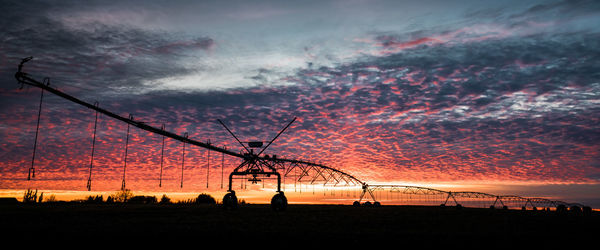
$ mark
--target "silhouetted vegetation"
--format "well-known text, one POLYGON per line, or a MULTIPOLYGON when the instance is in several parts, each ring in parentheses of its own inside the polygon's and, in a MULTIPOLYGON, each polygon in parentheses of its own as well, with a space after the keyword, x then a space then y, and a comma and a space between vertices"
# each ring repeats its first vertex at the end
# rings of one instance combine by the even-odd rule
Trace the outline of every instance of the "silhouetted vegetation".
POLYGON ((195 199, 188 199, 184 200, 180 200, 176 202, 176 204, 181 205, 190 205, 195 203, 195 199))
POLYGON ((162 204, 171 204, 171 199, 164 194, 163 195, 159 203, 162 204))
POLYGON ((157 202, 157 198, 154 196, 134 196, 127 201, 127 203, 136 204, 156 204, 157 202))
POLYGON ((23 203, 35 203, 37 200, 37 194, 38 192, 36 188, 35 192, 29 189, 25 192, 23 199, 23 203))
POLYGON ((56 202, 57 202, 56 197, 56 196, 52 194, 44 201, 47 202, 51 202, 49 203, 56 202))
MULTIPOLYGON (((159 204, 163 205, 168 204, 175 204, 166 194, 163 194, 159 201, 156 196, 152 196, 134 195, 131 190, 122 190, 110 195, 104 200, 103 195, 90 195, 83 199, 70 201, 75 203, 96 204, 113 204, 117 203, 138 204, 159 204)), ((206 204, 216 204, 217 202, 215 198, 208 194, 202 193, 195 198, 177 201, 176 204, 183 205, 206 204)), ((23 203, 31 203, 29 204, 41 203, 44 199, 43 193, 38 193, 38 190, 32 190, 28 189, 24 194, 23 199, 23 203)), ((57 202, 55 195, 50 195, 44 202, 57 202)), ((8 200, 4 203, 10 203, 8 200)), ((242 203, 246 203, 243 200, 242 203)))
POLYGON ((103 197, 102 195, 99 195, 95 196, 88 196, 85 202, 91 204, 102 204, 103 202, 103 197))
POLYGON ((198 195, 198 196, 195 201, 195 203, 200 204, 216 204, 216 203, 215 199, 211 196, 203 193, 203 194, 198 195))
POLYGON ((126 202, 133 197, 134 197, 134 194, 128 189, 124 190, 122 190, 108 197, 111 198, 111 203, 115 202, 118 203, 124 203, 126 202))
POLYGON ((176 204, 181 205, 186 205, 205 204, 216 204, 216 201, 211 195, 202 193, 195 198, 193 199, 181 200, 176 203, 176 204))
POLYGON ((28 189, 24 194, 22 202, 32 204, 36 203, 49 202, 56 202, 56 198, 55 195, 51 195, 46 199, 44 201, 44 193, 42 192, 38 194, 38 190, 36 189, 35 191, 30 189, 28 189))

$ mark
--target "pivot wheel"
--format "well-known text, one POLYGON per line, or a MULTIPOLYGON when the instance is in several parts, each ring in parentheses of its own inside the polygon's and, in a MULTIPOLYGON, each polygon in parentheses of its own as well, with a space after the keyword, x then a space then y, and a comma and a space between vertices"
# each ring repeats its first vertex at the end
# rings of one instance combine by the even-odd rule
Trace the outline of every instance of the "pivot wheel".
POLYGON ((237 208, 238 201, 234 191, 231 191, 225 195, 223 199, 223 207, 226 209, 233 209, 237 208))
POLYGON ((271 201, 271 206, 273 210, 278 211, 284 211, 287 207, 287 199, 283 193, 284 192, 279 192, 275 195, 274 195, 271 201))

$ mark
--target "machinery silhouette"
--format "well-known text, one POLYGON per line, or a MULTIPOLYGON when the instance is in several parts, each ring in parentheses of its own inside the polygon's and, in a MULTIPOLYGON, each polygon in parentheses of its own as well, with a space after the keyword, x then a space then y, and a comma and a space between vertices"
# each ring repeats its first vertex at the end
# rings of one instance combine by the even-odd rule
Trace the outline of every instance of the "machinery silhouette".
MULTIPOLYGON (((44 90, 70 101, 96 111, 96 115, 89 172, 86 188, 91 191, 92 181, 92 172, 97 118, 99 113, 128 124, 127 136, 129 136, 129 126, 133 126, 162 136, 161 163, 161 179, 164 147, 164 138, 168 137, 183 143, 183 151, 185 157, 185 145, 188 144, 209 150, 241 159, 241 163, 229 174, 228 192, 223 198, 223 207, 233 209, 237 207, 238 203, 236 195, 232 187, 232 180, 238 176, 245 177, 250 176, 247 181, 255 184, 273 176, 277 177, 277 190, 271 201, 271 207, 278 212, 286 209, 288 202, 281 188, 282 177, 293 177, 295 181, 302 183, 327 185, 335 187, 359 187, 361 191, 359 198, 353 205, 368 205, 379 206, 382 200, 390 201, 399 200, 408 195, 411 200, 413 196, 420 197, 404 204, 435 204, 445 207, 451 200, 459 209, 464 204, 494 208, 499 205, 503 208, 516 207, 523 209, 548 209, 552 208, 558 211, 569 209, 575 211, 592 211, 589 207, 576 203, 569 203, 541 198, 527 198, 514 195, 508 195, 502 196, 477 192, 453 192, 423 187, 399 185, 371 185, 343 171, 322 164, 301 160, 265 155, 261 155, 296 119, 291 120, 265 147, 263 141, 242 142, 221 120, 217 120, 243 148, 246 153, 238 153, 223 147, 219 147, 207 142, 202 142, 189 138, 187 133, 180 135, 165 130, 164 123, 160 128, 152 126, 144 122, 134 120, 134 116, 124 117, 99 107, 99 102, 91 104, 51 87, 49 78, 45 78, 42 82, 36 80, 22 70, 24 64, 33 58, 29 57, 23 59, 19 65, 15 77, 21 86, 28 85, 40 88, 41 93, 37 124, 31 166, 28 171, 27 181, 35 177, 35 164, 36 150, 44 90), (258 148, 262 148, 257 154, 253 151, 258 148), (371 199, 362 204, 363 199, 371 199), (386 194, 388 198, 382 198, 386 194)), ((126 190, 126 156, 123 171, 122 190, 126 190)), ((181 186, 183 186, 183 161, 182 164, 182 173, 181 186)))
MULTIPOLYGON (((246 151, 246 153, 239 153, 223 147, 219 147, 207 142, 202 142, 189 138, 187 134, 179 135, 165 130, 165 126, 158 128, 141 121, 136 121, 132 115, 124 117, 100 107, 98 102, 91 104, 51 87, 49 78, 45 78, 43 82, 36 80, 22 70, 24 64, 33 58, 29 57, 22 60, 18 67, 15 77, 21 86, 28 85, 41 88, 40 109, 36 131, 36 139, 34 143, 34 149, 31 166, 29 170, 28 180, 35 177, 35 149, 37 145, 37 134, 39 130, 39 124, 44 90, 75 103, 96 111, 96 115, 101 113, 111 118, 124 122, 128 124, 125 157, 121 190, 126 190, 126 174, 127 145, 129 133, 129 126, 133 126, 166 137, 174 139, 183 143, 185 152, 185 143, 241 159, 242 163, 230 174, 228 191, 223 200, 224 207, 235 208, 237 204, 237 198, 232 187, 232 180, 234 176, 252 176, 248 181, 256 183, 262 180, 258 177, 269 177, 273 175, 277 177, 277 194, 272 198, 273 210, 284 210, 287 205, 287 200, 281 189, 281 176, 278 170, 283 170, 286 176, 291 176, 291 170, 298 170, 302 173, 296 176, 299 182, 310 176, 311 183, 319 182, 325 184, 366 185, 362 181, 342 171, 316 163, 300 160, 280 158, 275 156, 261 155, 296 119, 295 118, 281 131, 258 153, 254 153, 253 149, 262 147, 264 143, 259 141, 247 142, 247 148, 222 121, 218 120, 246 151)), ((87 189, 91 191, 93 158, 95 138, 92 147, 92 155, 89 176, 87 182, 87 189)), ((161 153, 161 172, 162 170, 162 151, 161 153)), ((164 150, 164 139, 163 146, 161 151, 164 150)), ((96 131, 94 129, 94 139, 96 131)))
MULTIPOLYGON (((217 120, 246 151, 242 163, 231 172, 229 176, 229 185, 228 192, 223 199, 223 204, 225 208, 235 208, 237 205, 237 199, 235 192, 232 188, 232 180, 234 176, 251 176, 253 177, 247 180, 254 184, 261 181, 258 177, 261 176, 269 177, 274 174, 277 178, 277 194, 272 198, 271 203, 272 208, 277 211, 285 210, 287 206, 287 199, 281 189, 281 177, 273 163, 275 161, 270 161, 268 155, 263 159, 258 157, 296 120, 296 117, 290 122, 263 148, 263 141, 255 141, 247 142, 248 146, 247 148, 221 120, 217 120), (255 153, 254 152, 253 148, 262 148, 261 152, 255 153), (248 149, 249 146, 252 149, 248 149)), ((276 156, 274 154, 272 158, 276 160, 276 156)))

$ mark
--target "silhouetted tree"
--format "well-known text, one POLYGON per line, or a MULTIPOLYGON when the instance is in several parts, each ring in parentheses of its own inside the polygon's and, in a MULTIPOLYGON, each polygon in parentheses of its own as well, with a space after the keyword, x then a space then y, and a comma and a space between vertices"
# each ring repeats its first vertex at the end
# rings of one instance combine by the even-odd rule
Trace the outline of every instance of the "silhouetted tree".
POLYGON ((112 200, 115 202, 119 202, 123 203, 128 201, 130 198, 134 196, 132 192, 128 189, 124 190, 122 190, 112 195, 112 200))
POLYGON ((23 199, 23 202, 26 203, 35 203, 37 199, 37 190, 36 188, 35 192, 29 189, 25 192, 23 199))
POLYGON ((161 196, 160 204, 171 204, 171 201, 169 197, 167 197, 164 193, 162 197, 161 196))

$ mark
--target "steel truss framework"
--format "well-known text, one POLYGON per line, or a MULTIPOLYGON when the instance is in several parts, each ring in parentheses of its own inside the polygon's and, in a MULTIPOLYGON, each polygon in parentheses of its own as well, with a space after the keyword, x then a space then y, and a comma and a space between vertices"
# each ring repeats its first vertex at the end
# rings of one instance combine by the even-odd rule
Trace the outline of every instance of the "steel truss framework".
POLYGON ((454 202, 454 205, 461 206, 462 202, 476 201, 481 203, 481 201, 487 201, 487 205, 492 208, 498 206, 505 208, 512 207, 520 207, 523 209, 531 208, 532 209, 544 208, 573 207, 585 207, 584 205, 577 203, 569 203, 561 201, 542 198, 531 198, 512 195, 498 195, 486 193, 465 191, 463 192, 455 192, 417 186, 395 185, 365 185, 362 193, 360 197, 359 202, 363 200, 368 193, 374 202, 378 202, 375 195, 375 191, 388 191, 392 193, 397 193, 413 195, 436 196, 441 197, 443 201, 440 205, 445 206, 454 202))
MULTIPOLYGON (((541 198, 528 198, 517 196, 502 196, 477 192, 456 192, 446 191, 424 187, 396 185, 370 185, 343 171, 321 164, 302 160, 263 156, 259 154, 235 152, 224 147, 219 147, 207 142, 202 142, 189 138, 187 134, 179 135, 165 130, 164 124, 159 128, 151 126, 141 121, 136 121, 132 115, 124 117, 99 107, 98 101, 91 104, 65 93, 50 86, 50 79, 46 78, 41 82, 33 78, 22 70, 24 64, 33 58, 29 57, 22 60, 18 67, 15 77, 21 86, 28 85, 40 88, 42 92, 47 91, 75 103, 94 110, 96 114, 100 113, 117 120, 127 123, 129 129, 129 125, 163 136, 163 151, 164 149, 164 138, 168 137, 181 142, 206 149, 241 159, 242 163, 230 174, 230 184, 229 191, 231 191, 231 181, 235 175, 249 175, 253 177, 247 180, 254 183, 259 181, 258 176, 269 178, 271 174, 277 176, 279 192, 281 176, 279 172, 283 173, 283 177, 291 177, 297 182, 315 185, 320 184, 325 186, 342 187, 360 187, 362 191, 358 203, 369 198, 375 203, 379 203, 375 193, 384 190, 395 193, 432 196, 441 195, 445 197, 442 205, 446 205, 450 201, 459 206, 461 201, 467 199, 484 199, 493 200, 491 207, 497 205, 505 206, 510 203, 516 203, 521 204, 523 208, 529 206, 533 208, 539 207, 584 206, 580 204, 569 203, 541 198)), ((34 168, 36 139, 31 166, 29 170, 28 179, 36 177, 34 168)), ((91 191, 91 182, 93 157, 90 164, 90 171, 87 183, 87 189, 91 191)), ((125 174, 123 178, 122 189, 125 189, 125 174)), ((40 112, 42 105, 42 99, 40 99, 40 112)), ((94 131, 94 139, 93 144, 95 144, 95 128, 94 131)), ((161 155, 161 172, 162 170, 162 153, 161 155)))

